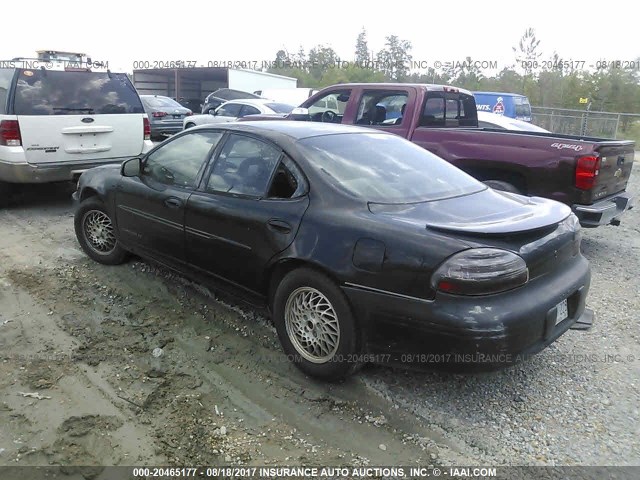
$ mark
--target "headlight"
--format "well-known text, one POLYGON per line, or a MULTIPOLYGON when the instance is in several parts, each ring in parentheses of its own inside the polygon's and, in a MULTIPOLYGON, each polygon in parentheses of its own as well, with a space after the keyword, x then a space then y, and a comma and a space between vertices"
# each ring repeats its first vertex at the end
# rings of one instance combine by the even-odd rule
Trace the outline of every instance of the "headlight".
POLYGON ((498 293, 518 287, 527 283, 530 275, 525 261, 519 256, 510 251, 492 248, 477 248, 464 251, 454 255, 445 261, 432 275, 432 288, 447 293, 463 295, 484 295, 498 293))

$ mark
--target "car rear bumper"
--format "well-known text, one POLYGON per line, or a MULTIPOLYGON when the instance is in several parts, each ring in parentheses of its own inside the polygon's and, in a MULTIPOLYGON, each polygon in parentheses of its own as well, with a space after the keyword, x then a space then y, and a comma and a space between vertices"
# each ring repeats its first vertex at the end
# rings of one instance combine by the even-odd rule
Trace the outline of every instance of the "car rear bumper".
POLYGON ((94 162, 73 163, 69 162, 49 164, 40 164, 36 165, 27 163, 9 163, 0 161, 0 180, 9 183, 42 183, 71 181, 75 180, 85 171, 101 165, 118 164, 130 157, 124 158, 117 158, 94 162))
POLYGON ((634 196, 626 192, 620 193, 603 199, 591 205, 581 205, 575 204, 571 208, 579 219, 582 226, 587 227, 596 227, 602 225, 615 224, 619 224, 619 217, 627 210, 633 208, 635 199, 634 196))
POLYGON ((343 288, 364 331, 366 351, 374 362, 398 364, 408 367, 442 367, 462 369, 495 369, 521 361, 545 348, 570 328, 590 324, 594 313, 584 307, 590 283, 590 264, 581 254, 569 260, 554 273, 530 281, 526 286, 499 294, 480 297, 451 295, 439 293, 433 301, 405 297, 347 284, 343 288), (556 324, 557 305, 566 299, 568 304, 568 318, 556 324))
POLYGON ((150 126, 152 135, 170 135, 175 134, 183 130, 183 120, 178 121, 180 122, 176 122, 165 124, 157 124, 151 123, 150 126))

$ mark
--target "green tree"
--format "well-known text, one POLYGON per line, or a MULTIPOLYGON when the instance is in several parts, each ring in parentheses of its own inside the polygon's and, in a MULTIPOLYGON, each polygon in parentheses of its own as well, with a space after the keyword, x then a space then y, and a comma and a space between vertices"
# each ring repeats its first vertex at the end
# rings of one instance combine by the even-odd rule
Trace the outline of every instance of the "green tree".
POLYGON ((363 26, 363 28, 357 38, 356 44, 355 55, 355 62, 364 67, 370 60, 370 54, 369 52, 366 31, 363 26))
POLYGON ((409 66, 412 58, 411 53, 412 45, 410 41, 401 39, 395 35, 386 37, 385 48, 379 52, 376 57, 377 69, 384 73, 387 79, 400 82, 406 80, 409 74, 409 66))
POLYGON ((534 75, 538 68, 537 63, 542 54, 538 49, 540 42, 536 37, 534 28, 528 28, 521 38, 517 47, 512 47, 516 57, 516 61, 520 66, 524 72, 525 77, 534 75))

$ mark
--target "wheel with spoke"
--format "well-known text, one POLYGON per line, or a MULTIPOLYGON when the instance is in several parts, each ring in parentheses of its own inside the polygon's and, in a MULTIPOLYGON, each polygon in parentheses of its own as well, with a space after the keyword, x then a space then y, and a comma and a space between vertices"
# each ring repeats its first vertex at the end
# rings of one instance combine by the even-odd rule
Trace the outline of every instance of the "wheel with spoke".
POLYGON ((103 204, 96 197, 92 197, 82 202, 75 214, 74 220, 76 235, 79 242, 85 253, 98 262, 109 265, 120 264, 126 259, 127 253, 119 244, 114 223, 103 204))
POLYGON ((286 275, 277 288, 273 302, 274 322, 284 350, 298 367, 306 373, 318 377, 331 380, 343 378, 353 372, 359 365, 357 354, 360 345, 358 329, 346 297, 332 280, 316 271, 308 268, 301 268, 286 275))

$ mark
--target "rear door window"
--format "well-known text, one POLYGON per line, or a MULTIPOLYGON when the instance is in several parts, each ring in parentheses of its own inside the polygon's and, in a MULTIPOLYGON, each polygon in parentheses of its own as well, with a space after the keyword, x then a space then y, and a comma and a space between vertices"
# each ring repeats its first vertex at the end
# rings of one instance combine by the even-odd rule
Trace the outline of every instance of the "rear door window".
POLYGON ((426 99, 420 121, 420 126, 427 127, 452 127, 477 126, 477 111, 474 98, 473 96, 461 93, 443 92, 429 92, 426 99))
POLYGON ((221 106, 217 111, 217 116, 233 117, 235 118, 240 116, 240 111, 243 105, 239 104, 232 103, 230 104, 226 104, 221 106))
POLYGON ((138 94, 126 75, 102 72, 74 72, 43 70, 21 70, 18 73, 14 105, 14 114, 19 115, 67 115, 122 114, 145 113, 138 94))
POLYGON ((254 115, 262 113, 256 108, 252 106, 248 105, 243 105, 239 115, 237 116, 242 117, 249 115, 254 115))
POLYGON ((13 78, 15 70, 11 68, 12 69, 0 69, 0 114, 6 114, 6 104, 8 92, 10 88, 11 82, 13 78))
POLYGON ((404 91, 390 91, 386 92, 382 91, 371 90, 365 92, 361 98, 355 123, 362 125, 392 126, 401 124, 408 97, 408 92, 404 91))

